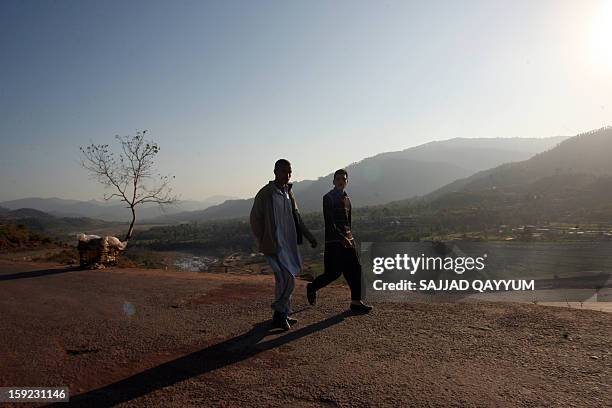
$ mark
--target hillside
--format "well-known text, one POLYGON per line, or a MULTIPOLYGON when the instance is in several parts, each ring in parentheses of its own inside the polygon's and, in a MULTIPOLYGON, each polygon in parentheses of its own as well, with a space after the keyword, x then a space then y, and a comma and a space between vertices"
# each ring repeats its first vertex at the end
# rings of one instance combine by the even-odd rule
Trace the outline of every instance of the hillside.
MULTIPOLYGON (((414 196, 424 195, 452 181, 505 162, 523 160, 552 147, 566 138, 552 137, 550 138, 477 138, 473 139, 459 138, 428 143, 401 151, 382 153, 347 166, 350 180, 348 190, 353 200, 358 206, 377 205, 414 196)), ((166 222, 199 221, 246 216, 252 205, 252 199, 230 200, 202 211, 180 213, 156 218, 156 222, 166 222)), ((302 212, 320 211, 322 197, 331 187, 334 168, 330 173, 315 180, 307 180, 294 183, 293 188, 302 212)))
POLYGON ((514 163, 507 163, 494 168, 477 173, 469 177, 450 184, 433 193, 433 197, 443 192, 456 191, 480 191, 497 188, 507 191, 524 189, 529 183, 549 177, 560 177, 580 174, 598 176, 607 176, 612 175, 612 161, 609 156, 609 152, 612 151, 612 127, 607 127, 567 139, 551 150, 540 153, 527 160, 514 163))
POLYGON ((521 162, 507 163, 449 184, 417 200, 395 202, 389 205, 404 212, 443 211, 453 210, 476 213, 482 211, 508 222, 514 219, 525 222, 609 222, 612 211, 612 161, 609 157, 612 147, 612 127, 606 127, 567 139, 554 148, 521 162))
POLYGON ((33 231, 46 234, 56 238, 65 238, 70 236, 74 237, 74 234, 91 231, 97 229, 115 227, 124 227, 123 224, 114 223, 100 220, 83 217, 57 217, 39 210, 27 208, 23 208, 15 210, 8 210, 0 213, 0 224, 17 225, 22 225, 33 231))
POLYGON ((11 251, 29 248, 37 248, 49 246, 53 243, 50 238, 45 236, 40 233, 31 231, 23 225, 5 224, 0 224, 0 251, 11 251))

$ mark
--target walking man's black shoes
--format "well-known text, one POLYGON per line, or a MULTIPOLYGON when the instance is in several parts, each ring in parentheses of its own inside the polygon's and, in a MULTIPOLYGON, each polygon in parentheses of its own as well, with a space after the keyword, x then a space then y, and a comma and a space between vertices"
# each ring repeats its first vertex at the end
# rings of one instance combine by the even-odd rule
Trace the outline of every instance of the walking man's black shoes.
MULTIPOLYGON (((286 331, 290 330, 291 326, 290 322, 287 320, 289 320, 285 314, 275 311, 273 317, 272 321, 274 329, 275 328, 280 328, 286 331)), ((295 318, 290 320, 297 322, 295 318)))
POLYGON ((365 304, 361 302, 357 304, 351 303, 350 308, 351 311, 357 313, 366 314, 364 313, 368 313, 374 308, 371 306, 365 304))
POLYGON ((316 303, 316 290, 313 288, 312 283, 308 283, 306 287, 307 297, 307 299, 310 305, 315 305, 316 303))

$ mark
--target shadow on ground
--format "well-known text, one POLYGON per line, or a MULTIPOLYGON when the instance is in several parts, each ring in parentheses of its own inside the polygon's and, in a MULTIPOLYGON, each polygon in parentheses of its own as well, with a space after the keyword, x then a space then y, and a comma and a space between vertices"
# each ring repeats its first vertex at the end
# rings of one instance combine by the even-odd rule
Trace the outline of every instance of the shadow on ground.
POLYGON ((58 268, 39 270, 15 273, 0 275, 0 281, 1 281, 32 278, 51 275, 67 273, 68 272, 83 271, 83 269, 78 267, 69 267, 61 269, 58 268))
MULTIPOLYGON (((71 398, 69 405, 77 407, 110 407, 142 396, 154 391, 197 376, 243 361, 260 353, 283 345, 340 323, 347 317, 353 315, 349 310, 321 321, 260 343, 269 334, 279 333, 279 329, 273 329, 270 320, 255 324, 252 329, 243 334, 174 360, 149 369, 122 380, 71 398)), ((47 406, 52 407, 65 407, 66 403, 58 403, 47 406)))

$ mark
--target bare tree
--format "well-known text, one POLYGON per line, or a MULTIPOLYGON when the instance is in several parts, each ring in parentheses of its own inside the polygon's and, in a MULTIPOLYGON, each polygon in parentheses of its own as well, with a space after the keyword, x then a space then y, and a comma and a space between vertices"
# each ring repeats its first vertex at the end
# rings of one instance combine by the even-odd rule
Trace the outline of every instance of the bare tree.
POLYGON ((105 194, 103 199, 108 200, 115 197, 126 203, 132 214, 132 219, 124 241, 128 241, 132 236, 136 215, 136 208, 140 205, 146 203, 156 203, 162 206, 176 203, 178 199, 173 193, 169 183, 174 176, 155 174, 155 159, 160 150, 158 144, 145 139, 146 130, 137 132, 135 136, 115 136, 121 148, 121 152, 117 155, 109 149, 109 145, 101 145, 91 144, 80 149, 82 155, 81 164, 93 177, 107 188, 114 191, 110 194, 105 194))

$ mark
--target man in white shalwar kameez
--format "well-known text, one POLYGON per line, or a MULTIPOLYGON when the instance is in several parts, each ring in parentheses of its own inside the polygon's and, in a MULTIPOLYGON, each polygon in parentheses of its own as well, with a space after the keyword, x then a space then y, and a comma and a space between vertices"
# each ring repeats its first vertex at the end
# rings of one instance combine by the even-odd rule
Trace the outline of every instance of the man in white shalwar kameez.
POLYGON ((294 279, 302 269, 302 258, 297 246, 297 235, 292 211, 290 198, 285 185, 280 189, 275 186, 272 194, 278 251, 276 255, 267 255, 266 258, 274 272, 276 279, 282 281, 282 284, 276 286, 276 299, 272 306, 275 310, 288 315, 291 313, 290 303, 295 284, 294 279))
POLYGON ((296 205, 289 181, 291 173, 291 166, 288 161, 281 159, 275 163, 275 180, 270 182, 259 191, 255 198, 251 214, 251 225, 254 233, 258 240, 261 252, 263 252, 274 273, 275 279, 275 301, 271 304, 274 310, 273 321, 275 326, 287 330, 298 321, 289 317, 291 310, 291 299, 295 284, 295 277, 302 269, 302 259, 298 247, 304 236, 309 240, 313 249, 317 244, 316 240, 304 225, 296 205))

